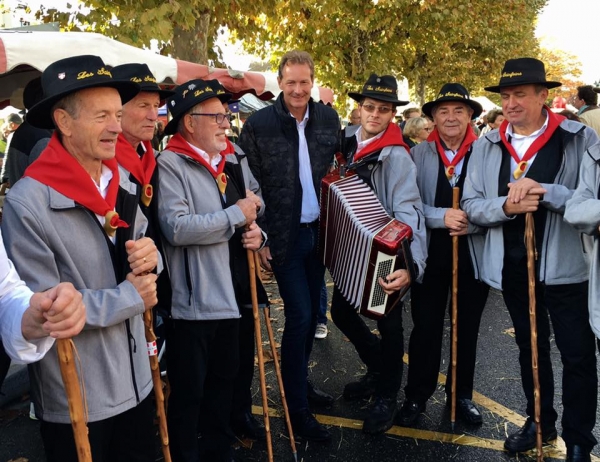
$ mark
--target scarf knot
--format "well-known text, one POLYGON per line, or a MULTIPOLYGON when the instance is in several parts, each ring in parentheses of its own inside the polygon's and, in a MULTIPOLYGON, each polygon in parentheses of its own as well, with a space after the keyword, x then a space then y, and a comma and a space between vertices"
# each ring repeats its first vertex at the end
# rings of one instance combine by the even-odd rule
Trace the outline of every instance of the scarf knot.
POLYGON ((105 231, 112 237, 117 227, 130 227, 126 222, 118 218, 118 213, 114 211, 118 193, 120 181, 117 162, 115 158, 101 161, 111 170, 113 175, 108 186, 106 197, 103 198, 90 175, 76 159, 67 151, 59 140, 57 132, 52 135, 49 143, 37 160, 28 167, 24 174, 25 177, 30 177, 50 187, 96 214, 107 218, 105 222, 105 231), (116 221, 114 221, 113 214, 117 216, 116 221), (107 221, 111 227, 106 226, 107 221))

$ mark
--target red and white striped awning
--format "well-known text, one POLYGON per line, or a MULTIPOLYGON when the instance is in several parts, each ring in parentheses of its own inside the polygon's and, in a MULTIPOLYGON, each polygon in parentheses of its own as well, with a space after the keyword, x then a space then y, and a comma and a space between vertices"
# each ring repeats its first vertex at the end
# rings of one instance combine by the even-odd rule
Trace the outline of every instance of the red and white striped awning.
MULTIPOLYGON (((95 33, 78 32, 0 31, 0 106, 11 105, 22 108, 22 90, 29 81, 39 75, 51 63, 67 57, 88 54, 99 55, 108 66, 115 66, 128 63, 146 63, 160 84, 169 85, 177 85, 192 79, 218 79, 224 87, 238 99, 244 94, 251 93, 263 100, 270 100, 280 93, 275 73, 246 72, 220 69, 162 56, 149 50, 137 48, 95 33)), ((313 99, 328 104, 333 104, 333 92, 326 88, 315 86, 312 91, 313 99)))

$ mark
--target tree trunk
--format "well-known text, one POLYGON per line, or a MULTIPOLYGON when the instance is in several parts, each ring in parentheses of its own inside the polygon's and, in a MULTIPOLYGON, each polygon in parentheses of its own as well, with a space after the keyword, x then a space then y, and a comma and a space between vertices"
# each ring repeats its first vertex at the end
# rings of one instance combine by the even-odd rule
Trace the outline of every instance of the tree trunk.
POLYGON ((173 45, 173 53, 176 58, 200 64, 208 64, 208 37, 210 21, 210 13, 207 11, 199 14, 194 27, 189 30, 185 30, 177 24, 174 28, 173 45))
POLYGON ((417 104, 418 104, 420 108, 425 102, 425 92, 426 88, 425 79, 422 75, 420 75, 416 78, 415 83, 415 93, 417 100, 417 104))

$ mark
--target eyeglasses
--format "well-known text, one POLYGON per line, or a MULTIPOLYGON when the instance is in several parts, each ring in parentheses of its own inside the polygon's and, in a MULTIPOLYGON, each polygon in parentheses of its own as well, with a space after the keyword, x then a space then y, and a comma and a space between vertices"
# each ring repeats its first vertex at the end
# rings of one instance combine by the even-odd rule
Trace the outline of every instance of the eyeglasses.
POLYGON ((434 129, 434 127, 432 126, 430 127, 423 127, 423 130, 426 130, 428 132, 432 132, 434 129))
POLYGON ((377 106, 369 104, 364 104, 360 106, 365 109, 367 112, 371 113, 375 111, 377 109, 380 114, 386 114, 390 113, 393 109, 391 107, 387 106, 377 106))
POLYGON ((219 125, 223 123, 226 118, 228 122, 232 122, 231 121, 233 117, 233 114, 229 113, 191 113, 188 115, 193 116, 210 116, 215 118, 215 122, 219 125))

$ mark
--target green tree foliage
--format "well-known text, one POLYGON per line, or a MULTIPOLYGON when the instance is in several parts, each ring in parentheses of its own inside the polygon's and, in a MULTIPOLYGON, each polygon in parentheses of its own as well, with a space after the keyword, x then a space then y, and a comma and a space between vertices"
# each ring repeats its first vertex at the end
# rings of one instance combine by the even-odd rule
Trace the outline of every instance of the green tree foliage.
POLYGON ((483 86, 497 82, 503 62, 510 57, 538 55, 538 46, 534 35, 535 19, 547 0, 504 0, 500 2, 481 0, 251 0, 82 0, 79 8, 68 14, 46 9, 40 14, 49 21, 59 21, 68 28, 77 24, 137 46, 148 45, 151 39, 158 40, 163 53, 171 53, 176 57, 204 63, 209 59, 219 60, 212 48, 220 26, 226 25, 237 38, 243 39, 248 51, 270 58, 274 68, 284 51, 296 48, 309 51, 317 62, 316 75, 319 81, 333 89, 341 96, 351 89, 359 88, 371 72, 390 74, 408 79, 418 104, 434 96, 443 83, 450 81, 462 82, 475 94, 481 93, 483 86), (82 8, 91 8, 90 14, 84 14, 82 8))
POLYGON ((513 56, 537 56, 537 42, 534 36, 535 19, 547 0, 504 0, 500 2, 485 0, 353 0, 335 1, 309 0, 282 0, 273 13, 259 17, 262 27, 248 44, 249 49, 256 53, 264 52, 263 43, 268 42, 276 52, 273 56, 274 62, 285 49, 296 48, 307 50, 318 60, 317 76, 321 82, 337 89, 356 89, 372 72, 389 74, 407 78, 419 103, 434 95, 444 82, 455 81, 465 84, 473 93, 479 93, 483 86, 496 82, 504 61, 513 56))
POLYGON ((58 22, 67 30, 82 30, 98 32, 132 45, 149 47, 152 39, 157 40, 161 54, 170 54, 178 58, 200 63, 207 64, 209 59, 218 63, 220 58, 213 48, 221 26, 227 26, 242 33, 253 25, 246 18, 273 7, 275 0, 264 0, 247 2, 242 0, 81 0, 67 12, 43 7, 37 15, 46 22, 58 22))
POLYGON ((586 85, 581 79, 582 72, 580 60, 575 56, 569 53, 559 49, 551 49, 542 47, 538 58, 545 63, 546 71, 548 80, 558 81, 562 83, 562 86, 550 91, 549 96, 550 100, 557 96, 568 98, 576 93, 577 86, 586 85))

